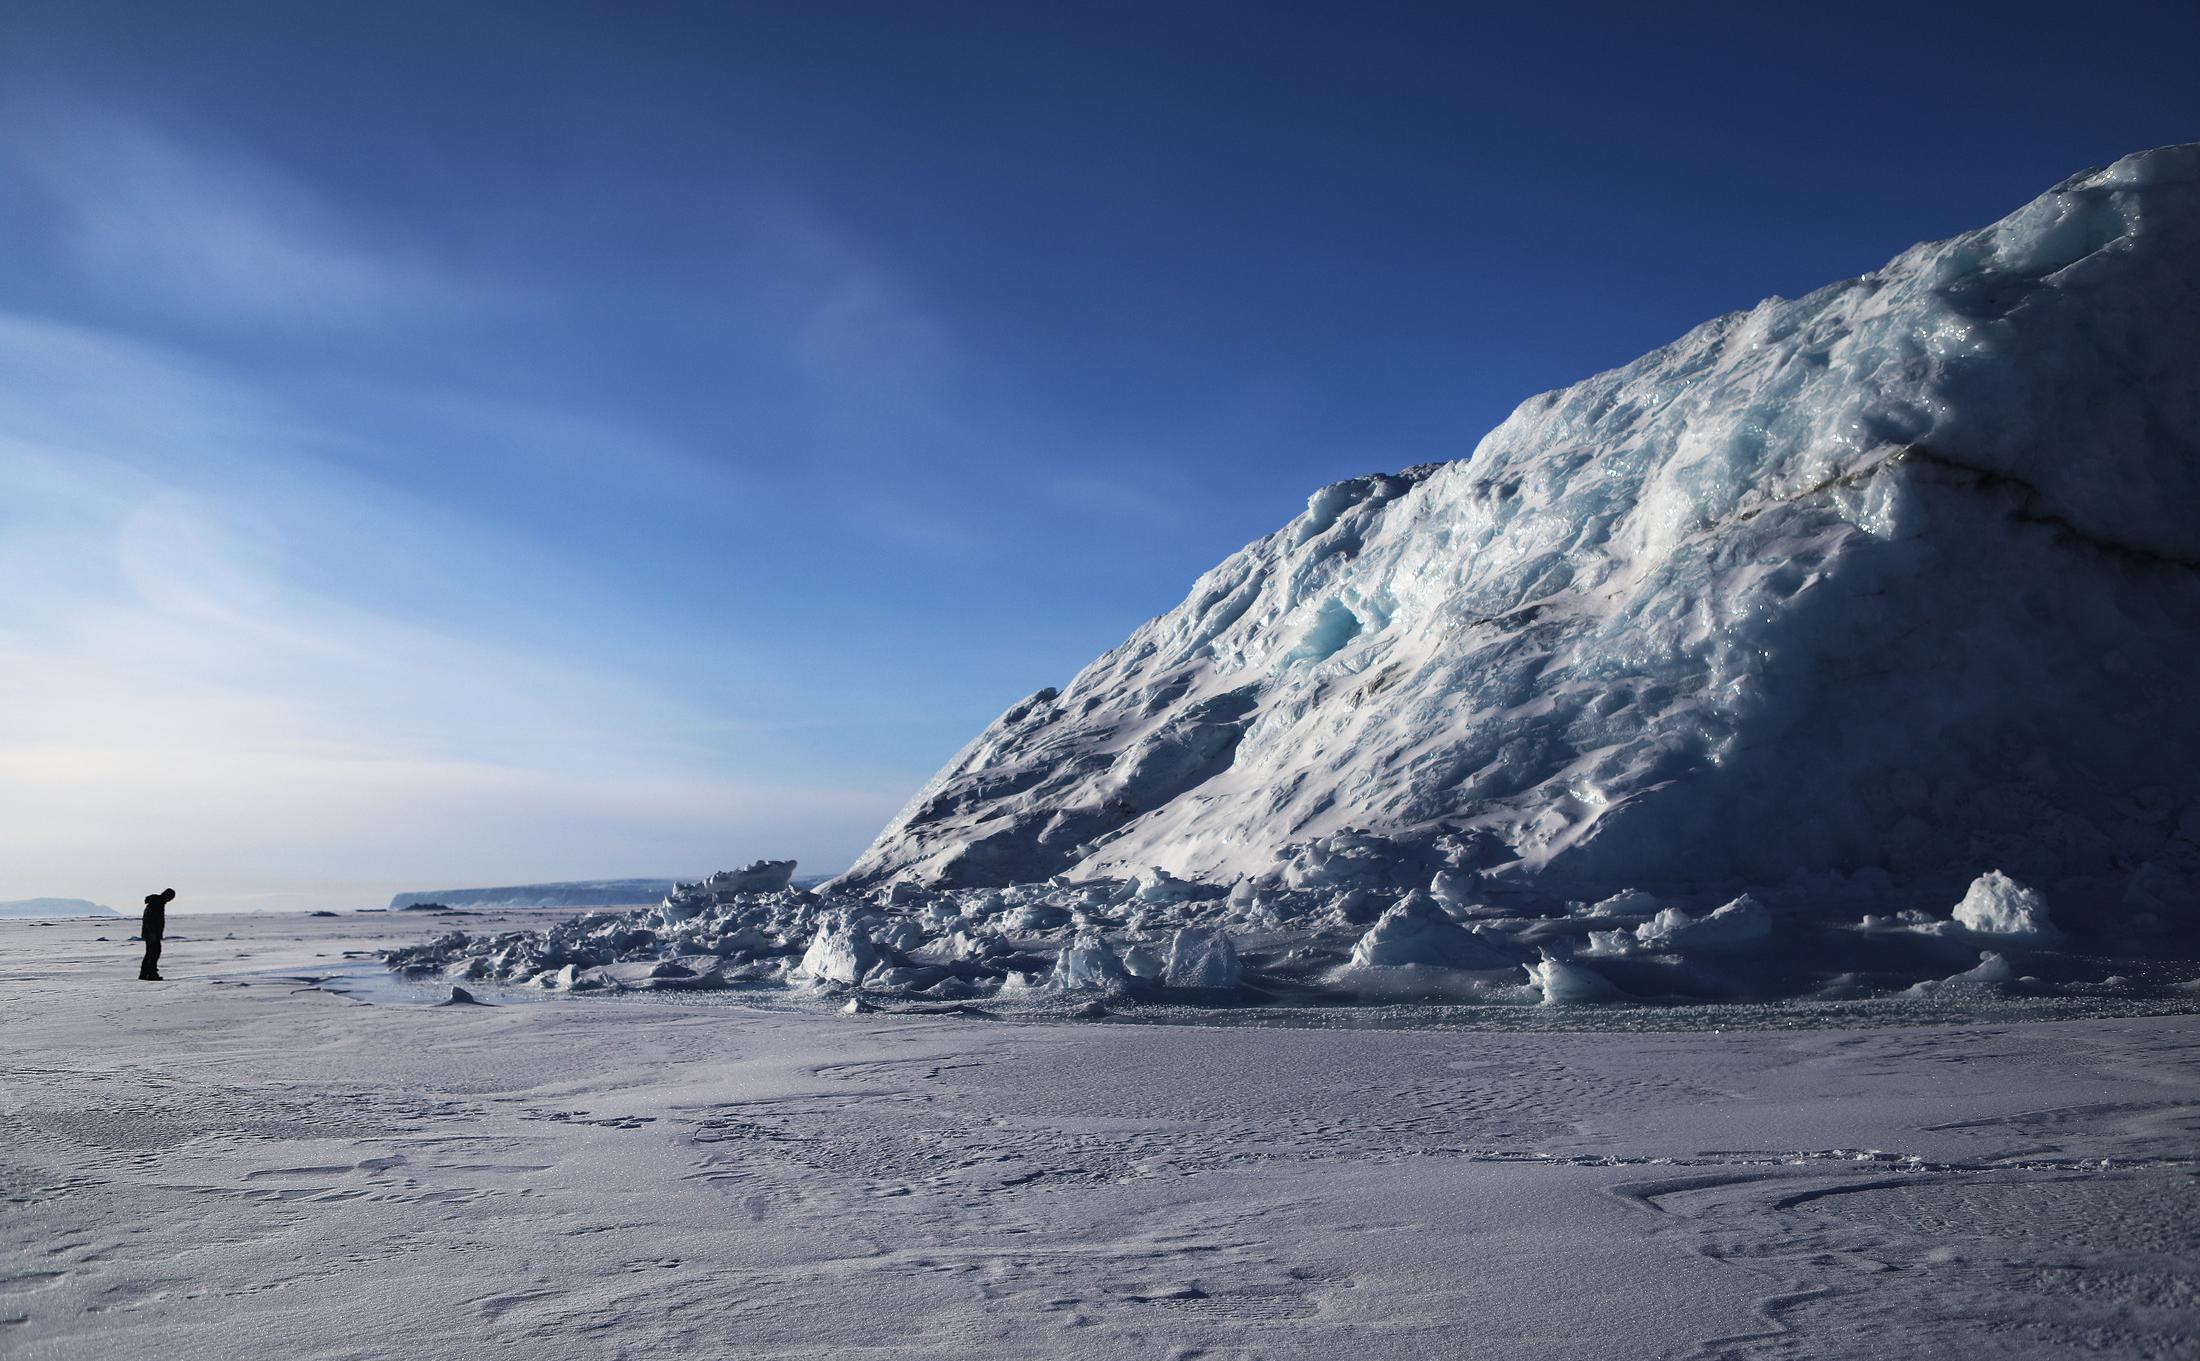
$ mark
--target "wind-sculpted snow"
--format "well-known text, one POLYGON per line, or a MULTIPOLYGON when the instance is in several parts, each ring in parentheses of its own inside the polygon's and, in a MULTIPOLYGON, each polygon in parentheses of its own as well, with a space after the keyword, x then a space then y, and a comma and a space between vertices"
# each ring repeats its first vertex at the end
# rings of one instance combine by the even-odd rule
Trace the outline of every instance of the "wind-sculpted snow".
POLYGON ((1953 893, 1986 869, 2006 870, 2105 928, 2143 934, 2186 910, 2200 877, 2200 708, 2189 701, 2200 632, 2200 144, 2149 152, 2074 178, 1989 229, 1911 249, 1874 274, 1716 319, 1633 364, 1527 401, 1465 459, 1324 487, 1301 517, 1210 570, 1185 599, 1072 679, 1015 705, 934 777, 839 883, 970 887, 1166 873, 1221 894, 1240 879, 1268 892, 1433 890, 1448 907, 1507 889, 1589 901, 1632 886, 1689 897, 1697 913, 1750 889, 1763 899, 1953 893))
MULTIPOLYGON (((1462 1030, 1391 1012, 1264 1026, 1255 1013, 1189 1012, 1198 1026, 1130 1024, 1141 1004, 1111 995, 1103 1024, 994 1023, 1005 1001, 925 1004, 819 987, 815 1007, 748 1006, 739 991, 512 1004, 532 990, 463 982, 481 1005, 438 1006, 453 984, 355 979, 332 964, 355 947, 397 944, 417 917, 254 914, 205 919, 163 959, 173 982, 127 989, 113 981, 125 949, 106 924, 0 924, 12 1069, 5 1113, 9 1232, 0 1236, 0 1355, 31 1361, 280 1356, 285 1361, 399 1361, 464 1354, 548 1361, 736 1356, 748 1361, 1026 1357, 1548 1361, 2187 1358, 2200 1331, 2200 1164, 2193 1141, 2200 1019, 2122 1000, 1973 1003, 2024 983, 1956 981, 1847 1025, 1848 1004, 1645 1009, 1614 1001, 1476 1008, 1462 1030)), ((1256 980, 1272 976, 1275 947, 1232 931, 1256 980)), ((1057 1016, 1092 1012, 1091 998, 1033 992, 1057 1016)), ((1975 949, 1946 956, 1936 980, 1977 968, 1975 949)), ((492 929, 541 921, 528 911, 471 919, 492 929)), ((2022 979, 2041 958, 1995 946, 2022 979)))

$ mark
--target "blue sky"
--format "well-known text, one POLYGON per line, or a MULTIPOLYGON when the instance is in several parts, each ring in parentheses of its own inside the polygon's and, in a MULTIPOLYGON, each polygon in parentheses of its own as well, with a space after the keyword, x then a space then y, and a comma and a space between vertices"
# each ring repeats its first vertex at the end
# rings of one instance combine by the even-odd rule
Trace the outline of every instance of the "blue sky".
POLYGON ((1539 7, 1534 13, 1391 4, 131 5, 0 3, 0 899, 54 893, 124 903, 169 882, 199 908, 367 904, 398 888, 708 870, 768 854, 837 869, 942 761, 1011 701, 1070 674, 1335 478, 1463 454, 1520 399, 1629 359, 1714 314, 1869 269, 1912 242, 1984 224, 2079 168, 2200 133, 2200 5, 1539 7))

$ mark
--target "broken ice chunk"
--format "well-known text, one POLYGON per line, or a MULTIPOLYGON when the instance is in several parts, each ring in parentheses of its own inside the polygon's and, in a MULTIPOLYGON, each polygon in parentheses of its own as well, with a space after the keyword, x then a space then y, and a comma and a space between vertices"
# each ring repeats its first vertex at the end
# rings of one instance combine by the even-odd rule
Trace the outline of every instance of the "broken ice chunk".
POLYGON ((1145 980, 1154 980, 1161 977, 1166 966, 1163 955, 1148 944, 1138 944, 1123 952, 1122 961, 1126 970, 1134 977, 1145 980))
POLYGON ((1476 933, 1455 925, 1426 892, 1416 891, 1386 910, 1353 947, 1350 963, 1356 967, 1392 967, 1419 965, 1466 970, 1510 969, 1515 961, 1476 933))
POLYGON ((1478 904, 1475 890, 1479 882, 1478 876, 1468 871, 1448 869, 1438 871, 1433 877, 1429 890, 1432 897, 1450 916, 1457 918, 1471 915, 1478 904))
POLYGON ((1213 989, 1234 989, 1241 984, 1241 971, 1236 948, 1227 933, 1216 928, 1186 927, 1177 931, 1171 941, 1164 977, 1171 987, 1213 989))
POLYGON ((819 981, 851 985, 857 983, 880 962, 879 952, 862 926, 844 914, 834 913, 823 920, 808 946, 796 973, 819 981))
POLYGON ((1135 895, 1140 902, 1159 904, 1177 903, 1212 895, 1203 886, 1195 882, 1179 878, 1156 865, 1138 879, 1135 895))
POLYGON ((1988 870, 1976 879, 1954 911, 1954 922, 1976 933, 2042 942, 2059 940, 2062 934, 2051 922, 2046 903, 2039 893, 2014 881, 1997 870, 1988 870))
POLYGON ((791 859, 779 861, 757 860, 739 870, 716 872, 705 884, 713 894, 726 899, 741 894, 755 894, 779 892, 788 888, 797 862, 791 859))
POLYGON ((1697 919, 1676 908, 1665 908, 1635 930, 1636 943, 1644 949, 1692 953, 1721 953, 1746 949, 1767 939, 1773 930, 1769 911, 1755 899, 1746 894, 1697 919))
POLYGON ((1656 914, 1661 908, 1660 901, 1653 895, 1635 888, 1627 888, 1593 904, 1594 916, 1630 916, 1656 914))
POLYGON ((1131 976, 1100 932, 1088 929, 1079 931, 1061 952, 1044 985, 1047 989, 1055 991, 1095 990, 1111 991, 1120 989, 1128 983, 1131 976))
POLYGON ((1523 965, 1531 984, 1543 992, 1543 1005, 1586 1003, 1612 999, 1618 990, 1600 974, 1582 965, 1556 957, 1543 950, 1539 962, 1533 965, 1523 965))
POLYGON ((1977 966, 1944 979, 1919 981, 1905 991, 1912 997, 1929 998, 1950 989, 1960 992, 1968 988, 1986 988, 2016 981, 2016 971, 1999 952, 1981 951, 1977 966))

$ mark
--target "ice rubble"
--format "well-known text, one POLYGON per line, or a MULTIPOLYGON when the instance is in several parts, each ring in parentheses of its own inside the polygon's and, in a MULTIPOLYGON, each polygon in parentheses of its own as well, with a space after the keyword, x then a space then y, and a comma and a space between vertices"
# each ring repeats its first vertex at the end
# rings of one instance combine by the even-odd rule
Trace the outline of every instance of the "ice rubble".
POLYGON ((567 988, 774 987, 944 1003, 1012 993, 1030 1002, 1381 1000, 1436 977, 1468 980, 1451 996, 1550 1003, 1992 990, 2080 977, 2085 950, 2160 955, 2200 943, 2200 708, 2187 700, 2200 649, 2200 160, 2197 144, 2149 152, 2073 178, 1991 228, 1909 250, 1874 274, 1714 320, 1630 365, 1526 402, 1463 461, 1353 479, 1315 492, 1304 514, 1202 576, 1186 600, 1078 674, 1013 706, 930 781, 844 876, 810 892, 778 861, 676 888, 660 906, 498 936, 451 935, 390 957, 395 968, 567 988))
POLYGON ((1171 986, 1179 988, 1228 991, 1240 986, 1242 975, 1238 953, 1228 934, 1218 929, 1201 927, 1183 927, 1174 932, 1162 974, 1163 979, 1171 986))
POLYGON ((820 922, 795 971, 798 976, 830 983, 857 984, 881 964, 881 955, 861 925, 842 913, 820 922))
POLYGON ((2036 891, 2019 884, 1997 870, 1990 870, 1978 877, 1953 911, 1953 922, 1975 933, 2047 942, 2059 939, 2061 933, 2052 925, 2046 903, 2036 891))
POLYGON ((1635 945, 1646 950, 1691 953, 1719 954, 1749 949, 1767 941, 1772 933, 1771 915, 1764 905, 1746 894, 1697 919, 1679 908, 1664 908, 1634 931, 1635 945))
POLYGON ((2186 701, 2200 630, 2200 159, 2198 145, 2155 150, 2073 178, 1992 227, 1907 251, 1874 274, 1716 319, 1630 365, 1527 401, 1464 460, 1353 479, 1316 492, 1302 516, 1213 568, 1183 601, 1072 679, 1016 704, 937 774, 843 879, 848 888, 900 879, 960 887, 1165 871, 1213 885, 1280 871, 1288 889, 1430 887, 1434 871, 1481 871, 1589 901, 1631 886, 1676 896, 1721 895, 1807 873, 1955 887, 1992 865, 2072 899, 2114 897, 2149 863, 2145 899, 2190 899, 2200 788, 2200 708, 2186 701))
POLYGON ((1544 1005, 1597 1002, 1611 999, 1618 992, 1609 981, 1592 969, 1545 952, 1536 964, 1524 966, 1532 985, 1539 990, 1544 1005))
POLYGON ((1511 970, 1516 961, 1512 952, 1494 945, 1476 933, 1454 924, 1426 893, 1413 892, 1387 909, 1355 944, 1350 955, 1350 966, 1361 968, 1380 967, 1427 966, 1466 970, 1511 970))
MULTIPOLYGON (((1749 895, 1699 913, 1634 892, 1591 903, 1519 897, 1487 905, 1465 926, 1427 889, 1380 893, 1362 886, 1291 889, 1279 877, 1155 904, 1136 880, 1093 879, 977 889, 727 891, 723 879, 681 885, 659 906, 622 913, 595 912, 537 929, 480 935, 458 930, 388 955, 391 969, 474 984, 499 982, 567 992, 761 989, 882 1007, 893 998, 918 1011, 992 999, 1066 1016, 1085 1000, 1186 1005, 1448 1003, 1573 1005, 1803 996, 1939 996, 1953 989, 1977 994, 2019 980, 2011 959, 2038 973, 2092 983, 2086 958, 2056 951, 2059 939, 2014 931, 1986 934, 1922 911, 1860 921, 1775 913, 1749 895), (1963 967, 1984 939, 1995 945, 1983 966, 1963 967)), ((1991 919, 2045 923, 2045 904, 2014 890, 2032 916, 1991 919)))
POLYGON ((1864 931, 1885 934, 1906 933, 1955 941, 1985 938, 2008 943, 2051 946, 2063 943, 2068 938, 2053 922, 2047 902, 2043 894, 1997 870, 1988 870, 1977 877, 1946 919, 1913 908, 1889 915, 1866 915, 1860 924, 1864 931))
POLYGON ((1101 933, 1090 928, 1078 932, 1061 951, 1044 986, 1055 991, 1119 991, 1129 984, 1132 976, 1101 933))

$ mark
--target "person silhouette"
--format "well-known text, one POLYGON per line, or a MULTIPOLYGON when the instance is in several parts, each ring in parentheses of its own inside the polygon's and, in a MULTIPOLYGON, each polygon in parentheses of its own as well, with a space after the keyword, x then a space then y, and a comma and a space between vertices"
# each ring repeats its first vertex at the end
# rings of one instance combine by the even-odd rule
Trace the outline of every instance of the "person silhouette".
POLYGON ((166 905, 176 897, 174 888, 166 888, 160 892, 146 897, 141 933, 145 949, 144 958, 139 976, 140 981, 164 981, 158 970, 165 927, 166 905))

